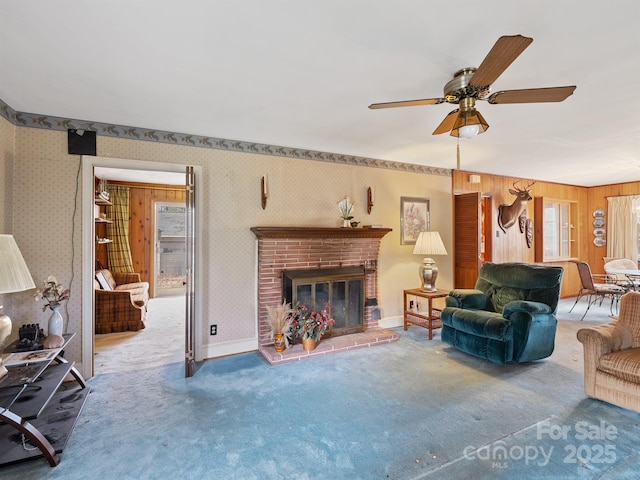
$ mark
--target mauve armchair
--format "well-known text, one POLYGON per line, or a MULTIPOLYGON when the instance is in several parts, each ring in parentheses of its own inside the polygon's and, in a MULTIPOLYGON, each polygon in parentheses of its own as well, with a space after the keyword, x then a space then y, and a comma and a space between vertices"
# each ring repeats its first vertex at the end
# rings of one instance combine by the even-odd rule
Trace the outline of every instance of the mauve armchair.
POLYGON ((640 413, 640 292, 629 292, 621 297, 618 319, 603 325, 579 329, 576 336, 583 345, 584 357, 584 383, 585 393, 589 397, 607 402, 640 413))

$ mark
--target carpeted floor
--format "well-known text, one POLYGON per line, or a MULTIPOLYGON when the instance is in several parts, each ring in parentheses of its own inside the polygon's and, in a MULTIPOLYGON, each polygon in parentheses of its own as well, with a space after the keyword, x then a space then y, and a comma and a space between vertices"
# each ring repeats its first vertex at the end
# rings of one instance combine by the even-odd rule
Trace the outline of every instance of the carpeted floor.
POLYGON ((122 332, 96 335, 94 342, 94 371, 97 376, 106 373, 129 372, 139 370, 141 363, 146 369, 183 361, 184 357, 185 341, 185 322, 184 318, 185 304, 184 296, 161 296, 149 300, 145 329, 135 332, 122 332))
POLYGON ((41 459, 0 468, 2 479, 84 479, 97 474, 101 479, 408 479, 627 479, 636 478, 640 462, 640 415, 585 397, 582 385, 582 349, 574 334, 581 326, 608 322, 609 306, 592 309, 584 323, 579 321, 585 304, 569 315, 570 300, 561 302, 556 352, 544 361, 523 365, 499 366, 470 357, 441 343, 437 332, 429 342, 426 330, 412 326, 407 333, 399 327, 400 340, 391 344, 275 366, 268 365, 257 352, 210 360, 199 365, 194 378, 184 379, 182 361, 119 372, 101 373, 89 381, 92 391, 58 466, 52 469, 41 459))

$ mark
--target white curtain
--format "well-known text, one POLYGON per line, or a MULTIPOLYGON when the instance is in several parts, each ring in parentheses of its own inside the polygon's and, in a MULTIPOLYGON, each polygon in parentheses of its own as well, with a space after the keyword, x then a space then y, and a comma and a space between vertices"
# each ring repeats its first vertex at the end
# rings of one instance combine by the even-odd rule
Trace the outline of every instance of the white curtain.
POLYGON ((614 258, 627 258, 638 261, 638 216, 639 212, 636 207, 640 207, 640 196, 618 196, 618 197, 608 197, 608 225, 606 225, 607 237, 607 256, 614 258))

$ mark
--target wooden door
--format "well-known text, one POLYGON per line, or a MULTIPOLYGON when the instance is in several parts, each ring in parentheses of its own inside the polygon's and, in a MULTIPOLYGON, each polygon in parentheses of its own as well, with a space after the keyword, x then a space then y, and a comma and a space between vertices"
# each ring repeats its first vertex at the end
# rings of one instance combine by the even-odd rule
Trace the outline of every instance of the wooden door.
POLYGON ((455 277, 454 288, 474 288, 482 261, 482 198, 479 192, 455 195, 454 206, 454 238, 455 264, 454 273, 455 277))

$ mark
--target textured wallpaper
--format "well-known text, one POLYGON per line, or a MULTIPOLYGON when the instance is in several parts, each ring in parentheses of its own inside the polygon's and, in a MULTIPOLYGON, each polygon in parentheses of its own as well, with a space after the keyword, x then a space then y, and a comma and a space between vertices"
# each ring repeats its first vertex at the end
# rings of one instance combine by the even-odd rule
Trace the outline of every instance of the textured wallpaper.
MULTIPOLYGON (((356 201, 355 218, 365 224, 377 224, 394 229, 382 240, 379 270, 380 286, 379 304, 383 318, 399 318, 402 313, 402 289, 418 287, 419 283, 417 271, 420 259, 412 255, 412 247, 399 245, 400 196, 431 198, 431 228, 440 232, 450 252, 452 206, 450 177, 390 169, 217 149, 212 149, 103 136, 98 135, 97 156, 201 166, 203 174, 197 180, 198 192, 205 202, 201 225, 203 247, 201 260, 203 301, 202 348, 205 357, 227 353, 234 348, 242 349, 254 343, 257 349, 255 238, 249 228, 255 226, 340 226, 337 203, 346 194, 356 201), (265 211, 260 206, 260 178, 268 175, 269 199, 265 211), (366 192, 368 185, 375 188, 375 203, 371 215, 366 214, 366 192), (218 323, 218 336, 208 336, 209 323, 218 323)), ((81 240, 82 230, 80 194, 76 195, 80 157, 66 154, 67 145, 66 132, 37 128, 17 127, 13 201, 14 231, 37 283, 53 273, 65 284, 73 283, 68 315, 70 330, 79 332, 82 327, 80 282, 90 280, 81 278, 81 240)), ((22 320, 37 320, 43 323, 49 316, 25 296, 14 309, 22 320)), ((437 259, 440 269, 439 286, 449 287, 452 279, 451 257, 437 259)), ((73 342, 68 355, 80 361, 80 342, 73 342)))
MULTIPOLYGON (((12 208, 13 204, 12 199, 13 190, 12 186, 13 174, 13 157, 15 149, 15 127, 3 118, 0 118, 0 234, 12 233, 12 208)), ((3 305, 6 313, 11 317, 12 315, 12 295, 0 295, 0 305, 3 305)))

